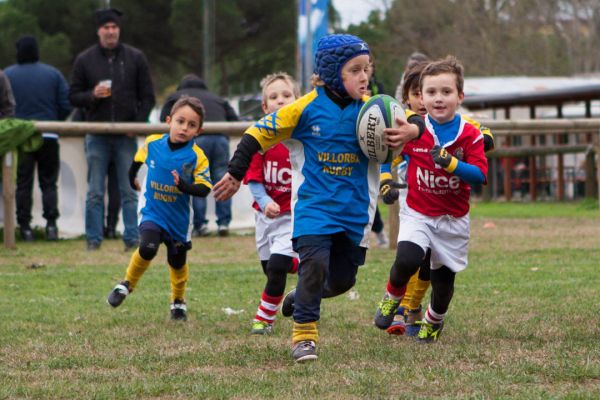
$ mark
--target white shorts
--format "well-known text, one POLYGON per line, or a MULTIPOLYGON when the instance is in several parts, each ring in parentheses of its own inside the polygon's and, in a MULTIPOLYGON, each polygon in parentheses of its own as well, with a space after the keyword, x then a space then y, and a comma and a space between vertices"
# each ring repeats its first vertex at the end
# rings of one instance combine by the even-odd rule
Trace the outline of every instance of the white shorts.
POLYGON ((470 218, 468 213, 462 217, 458 218, 448 215, 433 217, 426 216, 414 210, 404 203, 400 213, 400 228, 397 242, 409 241, 419 245, 426 252, 429 247, 431 251, 431 269, 437 269, 444 265, 458 273, 467 267, 468 257, 468 246, 470 234, 470 218))
POLYGON ((260 261, 269 260, 271 254, 280 254, 296 258, 299 256, 292 250, 292 218, 290 213, 286 213, 275 218, 268 218, 262 212, 256 211, 255 218, 256 224, 255 233, 257 250, 260 261))

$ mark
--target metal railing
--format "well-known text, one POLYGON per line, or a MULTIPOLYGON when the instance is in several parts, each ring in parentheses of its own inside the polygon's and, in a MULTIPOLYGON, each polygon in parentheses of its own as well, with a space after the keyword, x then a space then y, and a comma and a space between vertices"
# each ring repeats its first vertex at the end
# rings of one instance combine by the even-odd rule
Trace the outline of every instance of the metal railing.
MULTIPOLYGON (((496 139, 497 149, 487 154, 490 159, 513 157, 530 157, 532 166, 530 176, 533 193, 532 200, 535 200, 536 158, 556 154, 559 158, 559 168, 562 168, 561 155, 569 153, 586 153, 586 174, 593 175, 593 171, 600 170, 600 157, 596 157, 600 152, 600 119, 553 119, 549 120, 483 120, 479 122, 491 129, 496 139), (555 144, 547 146, 537 144, 536 138, 545 135, 560 135, 586 132, 590 138, 586 144, 555 144), (521 137, 522 142, 529 138, 527 146, 500 147, 501 138, 521 137)), ((130 134, 143 135, 168 131, 168 124, 128 123, 99 123, 77 122, 34 121, 36 129, 41 132, 55 132, 63 136, 83 136, 89 133, 98 134, 130 134)), ((12 249, 15 245, 15 216, 15 192, 13 179, 14 173, 14 157, 9 153, 4 156, 2 165, 4 214, 4 246, 12 249)), ((222 133, 231 136, 241 136, 246 128, 251 125, 253 121, 243 122, 208 122, 204 124, 204 133, 222 133)), ((394 238, 398 228, 397 217, 397 208, 391 207, 390 212, 390 237, 394 238)), ((595 176, 586 177, 586 188, 593 184, 597 189, 600 178, 598 171, 595 176)), ((508 199, 510 199, 510 174, 505 173, 504 187, 508 199)), ((559 178, 564 174, 558 173, 559 178)), ((559 180, 559 187, 563 186, 559 180)))

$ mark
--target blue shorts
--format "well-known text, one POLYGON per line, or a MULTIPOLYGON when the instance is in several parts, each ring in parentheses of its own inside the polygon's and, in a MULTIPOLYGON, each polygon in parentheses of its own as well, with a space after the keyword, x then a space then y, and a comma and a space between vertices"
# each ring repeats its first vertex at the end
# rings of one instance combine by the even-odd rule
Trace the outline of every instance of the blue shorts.
POLYGON ((186 242, 174 241, 170 235, 167 231, 157 224, 151 221, 145 221, 140 224, 138 228, 141 240, 144 241, 144 232, 149 232, 158 233, 160 236, 160 241, 166 245, 169 254, 175 255, 181 252, 186 252, 192 248, 192 242, 190 241, 186 242))

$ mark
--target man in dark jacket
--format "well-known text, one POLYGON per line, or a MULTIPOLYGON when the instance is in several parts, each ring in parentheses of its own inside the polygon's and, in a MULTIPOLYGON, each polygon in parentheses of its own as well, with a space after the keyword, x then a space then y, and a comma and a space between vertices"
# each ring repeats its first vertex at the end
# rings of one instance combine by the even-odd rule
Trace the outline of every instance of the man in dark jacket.
MULTIPOLYGON (((85 121, 143 122, 147 120, 155 101, 148 63, 144 54, 136 48, 119 42, 122 13, 115 8, 98 10, 95 15, 99 42, 79 54, 75 61, 72 74, 71 88, 69 97, 73 105, 84 109, 85 121)), ((86 199, 86 234, 88 251, 99 249, 103 236, 103 223, 105 184, 109 162, 114 161, 117 170, 125 230, 123 236, 126 251, 130 251, 138 245, 137 216, 137 194, 129 185, 128 170, 137 149, 137 142, 134 135, 105 135, 87 134, 86 139, 86 156, 88 164, 88 191, 86 199)))
MULTIPOLYGON (((201 100, 205 108, 205 121, 211 122, 222 121, 238 121, 238 116, 228 102, 217 95, 209 91, 204 81, 193 73, 183 77, 178 89, 168 97, 162 109, 160 118, 163 122, 169 114, 174 103, 183 95, 195 97, 201 100)), ((203 150, 209 161, 209 165, 212 182, 218 182, 227 171, 230 156, 229 149, 229 136, 222 134, 204 133, 196 138, 196 144, 203 150)), ((194 219, 194 235, 199 236, 206 236, 208 232, 206 214, 207 202, 206 198, 193 197, 194 219)), ((218 234, 225 237, 228 233, 228 227, 232 219, 231 206, 231 199, 224 201, 216 201, 215 205, 217 220, 218 234)))
MULTIPOLYGON (((54 120, 64 120, 72 109, 68 99, 68 85, 62 74, 52 66, 39 62, 39 52, 36 39, 31 36, 25 36, 16 41, 17 63, 4 70, 11 83, 16 103, 16 118, 47 121, 54 120)), ((17 220, 23 240, 32 242, 33 234, 30 224, 31 220, 32 196, 35 168, 37 163, 39 185, 42 193, 43 216, 46 220, 46 240, 58 240, 58 229, 55 221, 59 218, 57 181, 59 174, 60 161, 58 137, 57 133, 43 132, 43 146, 32 152, 22 152, 19 156, 17 174, 16 203, 17 211, 17 220)))

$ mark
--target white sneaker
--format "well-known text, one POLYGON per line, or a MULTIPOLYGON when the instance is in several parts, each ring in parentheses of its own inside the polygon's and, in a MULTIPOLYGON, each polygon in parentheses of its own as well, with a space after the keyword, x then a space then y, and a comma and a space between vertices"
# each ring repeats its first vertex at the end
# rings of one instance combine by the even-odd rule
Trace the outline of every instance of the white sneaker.
POLYGON ((228 236, 229 234, 229 229, 227 225, 218 225, 218 231, 217 229, 218 236, 223 237, 228 236))
POLYGON ((377 241, 378 246, 383 248, 389 246, 389 240, 384 230, 380 231, 382 232, 376 233, 377 241))

